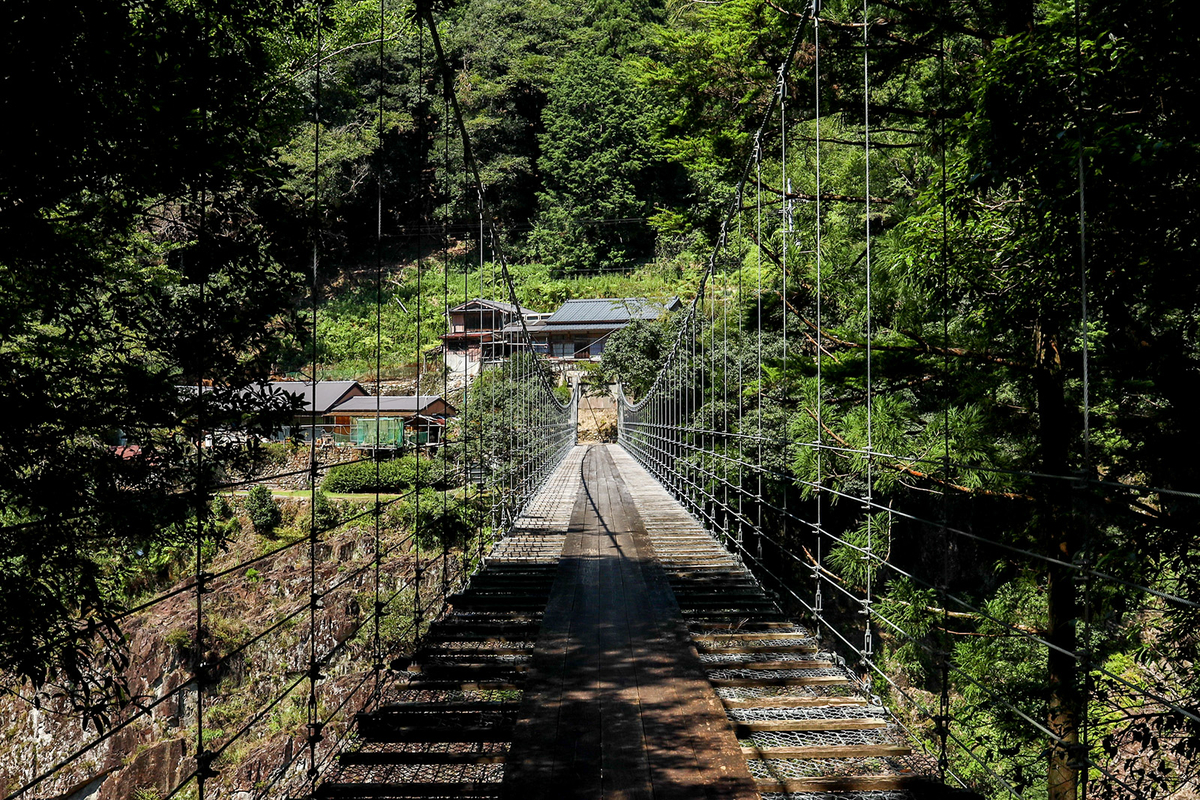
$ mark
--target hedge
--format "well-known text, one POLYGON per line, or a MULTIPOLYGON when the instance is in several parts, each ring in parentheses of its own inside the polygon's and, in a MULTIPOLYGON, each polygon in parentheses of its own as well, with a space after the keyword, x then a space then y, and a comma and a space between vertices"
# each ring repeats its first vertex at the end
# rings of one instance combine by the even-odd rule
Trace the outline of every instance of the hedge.
MULTIPOLYGON (((418 472, 418 458, 412 455, 381 462, 362 461, 336 466, 328 470, 321 487, 327 492, 340 493, 402 492, 415 485, 418 472), (376 481, 376 469, 378 465, 378 485, 376 481)), ((427 485, 434 482, 434 477, 441 479, 441 464, 425 458, 420 465, 421 483, 427 485)))

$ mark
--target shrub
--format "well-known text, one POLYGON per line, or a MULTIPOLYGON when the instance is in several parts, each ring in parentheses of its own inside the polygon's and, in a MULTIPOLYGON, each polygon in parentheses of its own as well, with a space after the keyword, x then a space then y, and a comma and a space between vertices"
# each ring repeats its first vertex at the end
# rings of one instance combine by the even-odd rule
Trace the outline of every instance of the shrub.
POLYGON ((330 500, 325 491, 318 491, 314 498, 314 512, 313 516, 317 530, 322 531, 331 530, 339 524, 342 514, 341 504, 336 501, 330 500))
POLYGON ((178 627, 168 632, 164 638, 165 643, 178 653, 183 653, 190 649, 193 641, 191 631, 182 627, 178 627))
POLYGON ((400 514, 404 527, 410 530, 417 529, 417 540, 421 547, 439 549, 460 547, 469 539, 478 520, 472 505, 453 495, 422 488, 420 492, 419 517, 417 511, 418 504, 411 498, 402 503, 400 514))
POLYGON ((285 442, 267 442, 260 444, 266 463, 278 466, 286 465, 290 454, 288 446, 285 442))
POLYGON ((332 467, 327 473, 322 482, 322 489, 327 492, 340 493, 353 493, 369 491, 373 491, 372 485, 374 481, 375 473, 374 465, 369 462, 358 462, 332 467))
POLYGON ((237 518, 231 505, 224 495, 218 494, 214 499, 211 506, 212 518, 212 525, 211 532, 216 540, 222 542, 234 536, 240 532, 241 524, 237 518))
POLYGON ((400 492, 415 486, 418 475, 418 465, 422 485, 429 485, 441 478, 441 465, 428 459, 418 460, 418 456, 410 455, 378 463, 378 483, 376 479, 376 464, 368 460, 336 466, 330 469, 322 483, 322 489, 332 493, 369 493, 377 490, 383 492, 400 492))
POLYGON ((233 510, 225 496, 217 493, 212 502, 211 511, 214 518, 222 521, 231 519, 233 515, 233 510))
POLYGON ((282 514, 269 489, 262 485, 256 485, 249 490, 245 503, 245 511, 256 532, 263 535, 270 535, 282 520, 282 514))

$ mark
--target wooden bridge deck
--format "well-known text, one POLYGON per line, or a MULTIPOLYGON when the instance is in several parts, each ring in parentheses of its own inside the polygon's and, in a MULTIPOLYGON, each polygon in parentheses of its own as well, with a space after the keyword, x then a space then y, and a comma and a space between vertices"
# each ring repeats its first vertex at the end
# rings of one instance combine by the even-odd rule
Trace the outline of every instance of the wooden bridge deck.
POLYGON ((412 661, 396 662, 398 679, 375 710, 358 715, 359 746, 341 754, 316 793, 321 798, 720 798, 887 800, 944 796, 945 789, 922 778, 935 770, 870 700, 855 689, 852 677, 805 627, 791 622, 747 570, 715 541, 649 474, 618 446, 591 446, 573 449, 468 587, 450 600, 452 610, 433 625, 412 661))
POLYGON ((724 712, 689 641, 688 630, 661 566, 655 558, 639 513, 607 447, 590 447, 581 463, 581 485, 533 657, 504 778, 503 797, 522 800, 532 797, 591 798, 753 798, 759 797, 724 712))

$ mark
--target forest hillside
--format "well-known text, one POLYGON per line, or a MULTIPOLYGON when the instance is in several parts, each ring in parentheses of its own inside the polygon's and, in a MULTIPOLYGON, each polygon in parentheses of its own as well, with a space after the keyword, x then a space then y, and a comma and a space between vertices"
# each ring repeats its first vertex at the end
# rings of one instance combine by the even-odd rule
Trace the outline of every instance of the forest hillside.
POLYGON ((727 489, 755 504, 760 575, 790 612, 821 611, 855 640, 828 641, 949 776, 988 796, 1195 798, 1200 790, 1200 529, 1200 415, 1200 143, 1195 136, 1200 46, 1184 2, 1010 0, 461 0, 457 2, 102 0, 86 4, 13 0, 0 13, 0 95, 0 378, 8 421, 0 428, 0 793, 33 798, 165 798, 209 781, 210 797, 264 797, 305 774, 346 727, 318 722, 358 706, 370 678, 409 657, 432 612, 470 574, 570 437, 563 391, 541 358, 523 352, 481 376, 437 453, 370 470, 296 444, 264 443, 302 410, 296 396, 264 388, 267 378, 390 380, 434 369, 448 306, 479 296, 548 311, 576 297, 683 297, 687 311, 614 333, 599 373, 652 410, 670 407, 679 471, 710 500, 727 489))

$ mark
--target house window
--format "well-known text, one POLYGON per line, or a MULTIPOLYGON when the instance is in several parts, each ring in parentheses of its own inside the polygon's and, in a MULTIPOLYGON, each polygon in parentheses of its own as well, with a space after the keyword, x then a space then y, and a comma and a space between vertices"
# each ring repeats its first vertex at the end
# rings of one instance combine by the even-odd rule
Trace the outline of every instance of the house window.
POLYGON ((466 331, 477 331, 494 330, 498 328, 496 316, 496 312, 492 310, 477 310, 464 312, 464 323, 466 331))

